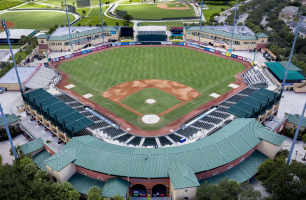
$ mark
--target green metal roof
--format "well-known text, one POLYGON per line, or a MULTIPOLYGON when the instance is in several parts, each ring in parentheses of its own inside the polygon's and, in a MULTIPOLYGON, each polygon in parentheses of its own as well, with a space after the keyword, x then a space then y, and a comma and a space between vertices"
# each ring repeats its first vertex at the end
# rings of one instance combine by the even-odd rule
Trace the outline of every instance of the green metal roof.
POLYGON ((33 160, 34 162, 37 166, 39 168, 42 170, 47 172, 46 165, 44 162, 44 160, 49 159, 47 158, 51 157, 51 153, 50 155, 46 150, 43 150, 37 154, 33 156, 33 160))
POLYGON ((253 153, 247 158, 239 164, 236 166, 228 170, 223 173, 216 175, 207 179, 200 180, 199 182, 203 185, 206 180, 209 184, 218 184, 218 181, 227 177, 231 180, 235 180, 240 183, 246 181, 252 177, 258 172, 258 168, 268 157, 257 150, 253 153))
POLYGON ((53 169, 57 171, 59 171, 61 170, 74 161, 76 158, 75 150, 73 149, 64 149, 45 160, 44 163, 53 169))
MULTIPOLYGON (((293 114, 288 114, 288 122, 290 122, 290 123, 298 125, 301 115, 297 114, 291 115, 293 114)), ((301 127, 306 127, 306 118, 304 115, 301 125, 301 127)))
MULTIPOLYGON (((285 75, 286 69, 281 63, 277 62, 265 62, 265 63, 269 69, 272 73, 272 74, 276 76, 279 81, 282 82, 285 75)), ((300 74, 297 70, 290 70, 288 71, 287 80, 305 80, 305 77, 300 74)), ((293 67, 290 68, 293 69, 293 67)), ((291 66, 293 66, 292 64, 291 66)))
MULTIPOLYGON (((304 71, 296 65, 292 62, 291 62, 289 66, 289 71, 304 71)), ((277 63, 281 64, 285 69, 287 69, 287 66, 289 61, 282 61, 277 63)))
MULTIPOLYGON (((60 152, 74 150, 73 158, 68 158, 76 165, 97 172, 119 176, 147 178, 163 178, 169 176, 168 172, 171 167, 178 162, 188 166, 196 173, 213 169, 226 164, 242 156, 258 144, 262 140, 258 137, 257 128, 264 127, 254 119, 248 118, 240 118, 232 121, 232 122, 210 136, 201 140, 189 144, 164 148, 136 148, 111 144, 95 138, 91 136, 85 136, 73 137, 63 148, 60 152)), ((48 159, 52 159, 53 156, 48 159)))
MULTIPOLYGON (((8 125, 17 121, 19 121, 19 118, 14 114, 5 114, 5 117, 7 124, 8 125)), ((0 127, 4 126, 4 124, 2 116, 0 114, 0 127)))
POLYGON ((48 39, 50 36, 50 34, 42 34, 36 37, 38 39, 48 39))
POLYGON ((129 188, 130 182, 119 177, 116 177, 112 178, 108 178, 107 181, 106 181, 102 191, 102 196, 107 197, 113 198, 117 193, 118 194, 121 196, 125 196, 126 195, 129 188))
POLYGON ((257 38, 268 38, 269 36, 267 34, 263 33, 257 33, 255 34, 257 38))
POLYGON ((24 154, 28 154, 38 150, 42 148, 44 148, 43 141, 44 140, 40 137, 38 138, 33 140, 29 142, 22 145, 21 146, 20 148, 21 150, 24 154))
MULTIPOLYGON (((217 30, 210 28, 206 28, 204 25, 201 29, 201 32, 213 34, 229 38, 231 38, 232 34, 232 33, 224 31, 217 30)), ((251 36, 246 35, 242 35, 236 34, 234 32, 233 37, 234 39, 243 40, 258 40, 256 36, 254 35, 249 35, 251 36)), ((185 27, 186 31, 199 31, 200 29, 200 27, 198 26, 192 26, 190 27, 185 27)))
POLYGON ((227 109, 227 112, 231 113, 236 116, 239 117, 247 117, 256 118, 268 109, 273 105, 276 105, 279 101, 281 97, 280 94, 262 88, 249 95, 227 109))
POLYGON ((33 91, 32 91, 23 95, 23 100, 28 104, 40 114, 42 114, 46 119, 50 119, 53 125, 57 125, 61 131, 67 133, 68 137, 70 138, 74 136, 74 134, 81 130, 82 130, 91 125, 95 123, 89 119, 63 102, 49 93, 43 89, 38 89, 33 91), (65 122, 65 127, 64 125, 65 122))
MULTIPOLYGON (((94 34, 100 34, 102 33, 102 29, 100 28, 95 28, 97 29, 93 29, 76 33, 72 33, 71 36, 72 39, 83 37, 94 34)), ((65 41, 70 39, 68 33, 67 35, 59 36, 53 36, 51 35, 48 39, 48 41, 65 41)), ((105 26, 103 28, 104 31, 118 31, 119 29, 119 27, 105 26)))
POLYGON ((83 194, 88 194, 89 189, 94 186, 96 186, 100 188, 103 192, 103 187, 105 183, 105 182, 100 180, 89 177, 79 173, 74 173, 74 175, 69 178, 68 182, 73 186, 74 190, 75 190, 83 194))
POLYGON ((177 162, 176 164, 172 166, 173 167, 169 169, 169 176, 174 189, 176 190, 179 189, 185 188, 196 187, 200 185, 196 177, 194 172, 188 165, 177 162))
POLYGON ((259 138, 268 142, 277 146, 280 146, 287 138, 284 136, 277 134, 272 134, 274 133, 270 131, 265 128, 260 128, 256 129, 258 130, 258 136, 259 138))

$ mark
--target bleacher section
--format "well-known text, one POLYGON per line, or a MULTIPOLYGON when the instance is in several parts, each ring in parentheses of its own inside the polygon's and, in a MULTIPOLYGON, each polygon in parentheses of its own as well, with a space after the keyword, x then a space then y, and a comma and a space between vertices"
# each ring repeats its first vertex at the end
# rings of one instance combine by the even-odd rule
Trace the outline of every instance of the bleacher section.
POLYGON ((272 84, 266 77, 262 75, 262 73, 258 70, 254 69, 254 67, 253 67, 243 74, 242 77, 243 81, 249 86, 253 88, 266 88, 270 85, 272 84))
POLYGON ((42 66, 29 80, 25 85, 26 88, 32 89, 36 89, 41 88, 48 89, 52 83, 55 83, 59 80, 57 79, 61 79, 61 75, 57 72, 51 68, 45 67, 42 66))

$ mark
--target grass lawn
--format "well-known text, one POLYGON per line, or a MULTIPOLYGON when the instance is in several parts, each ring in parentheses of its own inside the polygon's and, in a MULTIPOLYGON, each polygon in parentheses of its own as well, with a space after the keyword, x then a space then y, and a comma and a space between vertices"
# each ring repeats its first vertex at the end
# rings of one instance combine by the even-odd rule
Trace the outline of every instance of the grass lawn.
POLYGON ((182 102, 179 100, 174 96, 168 93, 163 91, 156 88, 147 88, 130 95, 120 102, 139 112, 145 115, 148 114, 156 114, 156 115, 182 102), (156 100, 156 103, 150 105, 145 102, 148 99, 152 99, 156 100))
POLYGON ((150 4, 146 5, 119 5, 117 9, 119 10, 128 11, 126 12, 134 17, 134 18, 139 19, 156 19, 169 18, 188 17, 194 17, 195 15, 194 9, 189 4, 187 5, 191 8, 187 10, 171 10, 158 8, 156 4, 150 4))
POLYGON ((173 4, 167 4, 168 7, 185 7, 188 5, 181 3, 177 3, 173 4))
POLYGON ((42 8, 47 9, 45 8, 50 8, 54 9, 56 7, 54 6, 49 6, 35 3, 31 4, 29 3, 27 4, 19 7, 16 9, 23 8, 42 8))
POLYGON ((210 8, 207 10, 203 9, 203 14, 206 20, 206 21, 210 21, 209 20, 212 14, 217 12, 218 13, 224 12, 220 10, 222 9, 220 8, 224 8, 226 11, 229 7, 228 5, 210 4, 205 4, 210 8))
POLYGON ((16 1, 0 1, 0 10, 3 10, 17 6, 23 3, 24 2, 16 1))
MULTIPOLYGON (((30 54, 26 54, 25 51, 25 50, 21 52, 20 51, 15 54, 14 55, 15 60, 17 60, 20 56, 22 61, 24 59, 30 54)), ((9 59, 10 60, 12 60, 11 56, 9 59)))
MULTIPOLYGON (((14 28, 26 29, 47 30, 48 30, 56 25, 63 24, 67 24, 66 13, 62 12, 56 12, 46 11, 48 12, 40 11, 34 11, 28 12, 24 11, 26 12, 8 12, 0 15, 0 18, 5 20, 14 22, 15 24, 14 28)), ((69 20, 71 23, 74 19, 74 16, 70 15, 69 16, 69 20)))
POLYGON ((245 69, 243 65, 239 63, 200 52, 188 49, 177 47, 123 47, 121 48, 113 49, 60 64, 58 69, 70 75, 69 82, 77 86, 71 90, 83 95, 89 93, 95 95, 89 99, 97 103, 133 124, 145 130, 157 130, 209 101, 214 99, 208 95, 212 93, 223 94, 231 89, 228 85, 236 80, 234 75, 245 69), (198 91, 202 95, 192 101, 162 116, 161 121, 157 124, 148 126, 142 122, 139 116, 100 95, 109 88, 127 81, 140 80, 142 79, 159 79, 175 81, 186 85, 198 91), (85 68, 83 66, 91 66, 85 68), (100 63, 103 59, 103 64, 100 63))
MULTIPOLYGON (((75 24, 74 25, 74 26, 78 26, 79 22, 82 25, 86 24, 84 25, 88 26, 90 23, 92 26, 96 26, 96 24, 101 24, 100 12, 100 8, 98 7, 95 8, 92 8, 91 12, 90 10, 90 13, 88 9, 88 12, 86 11, 87 14, 89 12, 89 13, 88 16, 83 18, 75 24)), ((109 8, 107 7, 102 7, 103 18, 103 22, 106 22, 107 24, 107 26, 116 26, 116 22, 118 22, 120 26, 123 26, 124 22, 125 21, 113 19, 106 16, 104 14, 105 9, 109 8)), ((133 27, 134 23, 130 23, 129 27, 133 27)), ((81 8, 81 10, 80 13, 82 10, 81 8)))
MULTIPOLYGON (((0 45, 0 49, 9 49, 9 45, 0 45)), ((18 45, 13 45, 12 43, 12 49, 18 49, 22 46, 18 45)))

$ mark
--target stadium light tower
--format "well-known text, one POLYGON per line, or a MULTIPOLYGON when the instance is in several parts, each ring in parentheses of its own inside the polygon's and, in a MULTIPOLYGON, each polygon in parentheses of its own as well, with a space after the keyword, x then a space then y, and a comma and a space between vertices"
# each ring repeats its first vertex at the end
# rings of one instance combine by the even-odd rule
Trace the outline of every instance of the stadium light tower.
POLYGON ((291 51, 289 59, 286 70, 282 84, 281 94, 280 92, 281 96, 282 95, 284 88, 287 77, 288 72, 290 67, 292 57, 296 42, 300 26, 302 19, 302 15, 299 20, 298 26, 295 33, 295 36, 291 51))
POLYGON ((290 164, 291 157, 294 149, 297 137, 299 133, 300 127, 303 120, 306 108, 306 101, 303 109, 302 114, 299 121, 298 126, 296 130, 292 145, 291 146, 290 152, 288 157, 287 160, 287 164, 290 164))
POLYGON ((104 36, 103 23, 102 13, 101 4, 101 0, 99 0, 100 4, 100 8, 101 22, 102 31, 103 45, 104 43, 104 36))
POLYGON ((15 159, 17 159, 17 154, 13 143, 9 129, 5 118, 5 115, 2 108, 1 103, 0 106, 0 115, 2 115, 2 117, 5 127, 7 134, 8 135, 11 146, 15 159))
POLYGON ((236 0, 235 12, 234 17, 233 26, 232 31, 231 42, 229 51, 231 54, 232 50, 232 47, 233 37, 235 25, 236 16, 237 6, 238 0, 236 0))
POLYGON ((202 16, 203 4, 203 0, 202 1, 201 9, 200 20, 200 24, 199 37, 199 41, 200 43, 201 32, 202 20, 202 16))
POLYGON ((7 39, 9 46, 11 54, 13 61, 14 66, 16 73, 18 81, 21 94, 22 96, 23 94, 23 90, 20 79, 19 74, 18 72, 16 63, 12 49, 9 37, 10 35, 10 33, 8 29, 7 28, 6 22, 5 20, 1 20, 2 27, 4 28, 6 33, 7 39))
POLYGON ((66 4, 66 0, 65 1, 65 6, 67 19, 68 25, 69 35, 71 47, 71 52, 73 52, 73 47, 71 35, 70 29, 70 25, 68 15, 68 9, 66 4))

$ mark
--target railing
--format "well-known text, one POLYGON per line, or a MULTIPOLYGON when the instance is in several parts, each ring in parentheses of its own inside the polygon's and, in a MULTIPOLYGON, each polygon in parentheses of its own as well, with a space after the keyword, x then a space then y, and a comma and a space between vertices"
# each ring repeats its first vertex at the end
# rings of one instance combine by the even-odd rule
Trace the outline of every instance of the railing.
POLYGON ((36 137, 36 136, 30 133, 30 131, 20 124, 19 125, 18 124, 19 128, 29 136, 30 136, 32 140, 37 138, 36 137))

